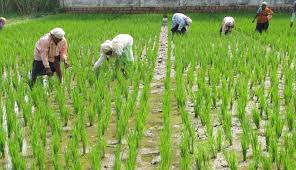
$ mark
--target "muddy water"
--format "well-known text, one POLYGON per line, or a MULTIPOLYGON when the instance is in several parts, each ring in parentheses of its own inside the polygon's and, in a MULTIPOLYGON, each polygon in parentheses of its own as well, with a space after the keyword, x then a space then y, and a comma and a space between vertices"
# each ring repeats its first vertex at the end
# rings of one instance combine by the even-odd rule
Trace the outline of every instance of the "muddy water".
POLYGON ((162 101, 164 90, 164 81, 166 74, 166 64, 168 44, 168 37, 167 18, 163 18, 163 24, 161 28, 160 37, 159 42, 160 44, 158 52, 158 56, 156 60, 156 66, 155 66, 153 79, 151 85, 151 93, 149 101, 150 105, 149 112, 147 118, 146 124, 146 128, 144 132, 144 136, 140 139, 137 160, 137 169, 155 169, 159 167, 160 159, 161 161, 160 154, 160 134, 162 127, 163 122, 162 113, 162 101))
MULTIPOLYGON (((171 96, 170 102, 171 100, 170 107, 171 105, 170 121, 172 133, 171 139, 172 145, 172 162, 171 169, 180 169, 180 162, 181 158, 180 149, 181 140, 182 126, 182 121, 180 113, 179 114, 176 97, 175 95, 169 95, 171 96)), ((175 76, 176 75, 175 70, 175 59, 174 50, 175 46, 173 42, 171 42, 171 90, 173 94, 175 94, 176 87, 175 76)))

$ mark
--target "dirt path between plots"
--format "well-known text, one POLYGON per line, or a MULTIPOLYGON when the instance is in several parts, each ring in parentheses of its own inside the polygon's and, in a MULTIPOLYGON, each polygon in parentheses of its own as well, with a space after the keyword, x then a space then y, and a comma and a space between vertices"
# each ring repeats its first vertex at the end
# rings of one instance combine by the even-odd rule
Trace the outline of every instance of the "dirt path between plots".
POLYGON ((163 24, 161 28, 159 43, 160 43, 157 60, 156 59, 156 64, 154 72, 154 76, 151 85, 151 93, 149 101, 150 106, 149 107, 149 112, 147 117, 146 128, 144 135, 141 139, 139 143, 139 147, 137 159, 137 169, 155 169, 159 167, 160 157, 160 132, 163 127, 162 106, 162 102, 164 91, 164 80, 166 76, 166 64, 168 44, 168 37, 167 18, 163 18, 163 24))

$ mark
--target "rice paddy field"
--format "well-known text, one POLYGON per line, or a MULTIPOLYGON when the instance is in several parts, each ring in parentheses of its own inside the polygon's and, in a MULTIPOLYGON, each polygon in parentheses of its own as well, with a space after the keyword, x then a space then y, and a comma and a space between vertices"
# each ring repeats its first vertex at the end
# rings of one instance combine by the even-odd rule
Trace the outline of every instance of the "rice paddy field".
POLYGON ((172 37, 170 30, 172 14, 168 15, 168 21, 158 14, 143 15, 79 14, 62 14, 8 24, 0 33, 0 94, 0 169, 132 169, 279 169, 292 170, 296 168, 296 86, 295 46, 296 28, 289 28, 289 14, 275 14, 270 23, 270 28, 268 32, 261 34, 255 32, 255 24, 250 23, 254 16, 248 13, 233 13, 236 23, 236 27, 230 36, 219 36, 219 30, 222 19, 227 14, 186 14, 193 19, 193 24, 186 35, 172 37), (57 77, 40 77, 33 88, 29 87, 28 82, 32 65, 34 47, 39 38, 55 27, 63 27, 69 46, 68 55, 72 68, 65 70, 63 66, 64 82, 60 83, 57 77), (93 65, 99 56, 99 47, 105 40, 114 38, 118 33, 128 33, 134 37, 133 51, 136 58, 134 63, 126 66, 126 75, 122 74, 120 67, 114 67, 115 61, 106 61, 98 71, 93 72, 93 65))

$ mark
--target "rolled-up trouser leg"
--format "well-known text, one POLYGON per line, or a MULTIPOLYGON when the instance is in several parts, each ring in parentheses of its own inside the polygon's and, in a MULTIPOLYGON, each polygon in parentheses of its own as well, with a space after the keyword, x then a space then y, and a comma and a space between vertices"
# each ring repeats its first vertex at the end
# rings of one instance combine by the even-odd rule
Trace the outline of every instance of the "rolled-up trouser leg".
POLYGON ((54 67, 58 77, 61 82, 62 80, 62 73, 60 65, 60 56, 55 56, 54 67))

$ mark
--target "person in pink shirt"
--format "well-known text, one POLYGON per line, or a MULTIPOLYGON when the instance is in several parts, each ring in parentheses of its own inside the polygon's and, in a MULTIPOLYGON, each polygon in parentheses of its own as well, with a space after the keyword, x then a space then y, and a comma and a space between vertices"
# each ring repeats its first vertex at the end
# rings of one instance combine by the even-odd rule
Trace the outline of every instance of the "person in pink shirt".
POLYGON ((32 85, 36 82, 37 76, 47 75, 52 77, 55 71, 60 81, 62 81, 62 73, 60 65, 60 62, 64 62, 65 66, 65 68, 69 68, 70 66, 67 59, 67 47, 68 49, 67 41, 64 36, 65 36, 65 33, 63 29, 59 28, 56 28, 52 30, 47 34, 40 38, 38 42, 36 43, 34 51, 34 58, 31 78, 32 80, 32 85))

